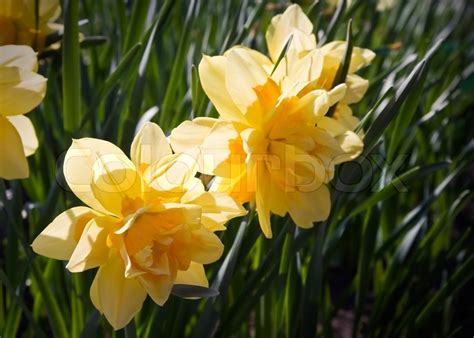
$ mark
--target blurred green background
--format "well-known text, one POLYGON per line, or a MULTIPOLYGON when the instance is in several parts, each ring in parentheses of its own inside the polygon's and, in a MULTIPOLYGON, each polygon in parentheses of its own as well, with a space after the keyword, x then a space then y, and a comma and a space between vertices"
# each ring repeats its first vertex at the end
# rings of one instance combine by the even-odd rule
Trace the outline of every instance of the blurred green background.
POLYGON ((80 203, 68 189, 61 172, 62 158, 73 137, 98 137, 114 142, 127 152, 138 124, 152 119, 167 133, 182 121, 199 116, 218 116, 200 86, 196 68, 203 54, 216 55, 239 43, 266 53, 264 34, 272 16, 285 11, 288 1, 177 0, 71 0, 62 2, 62 22, 67 27, 64 36, 53 36, 52 40, 62 39, 61 49, 40 53, 40 72, 48 78, 48 92, 42 105, 28 116, 33 120, 40 144, 37 153, 29 158, 31 178, 21 181, 0 181, 0 337, 17 337, 253 337, 472 337, 474 333, 474 223, 473 182, 474 70, 474 6, 470 0, 394 0, 393 7, 377 11, 377 0, 298 2, 312 20, 319 43, 344 39, 349 18, 353 18, 353 45, 376 51, 376 60, 359 74, 370 80, 369 91, 362 101, 352 107, 355 115, 364 118, 365 152, 356 162, 343 165, 333 183, 333 209, 329 219, 310 230, 295 229, 295 225, 280 217, 272 218, 273 240, 263 238, 255 216, 232 221, 221 235, 226 250, 221 260, 206 268, 212 287, 221 292, 218 297, 193 301, 172 296, 163 308, 148 299, 133 323, 116 333, 92 306, 88 291, 95 271, 72 275, 64 267, 65 263, 34 256, 28 244, 61 211, 80 203), (80 46, 76 43, 78 29, 81 33, 80 46))

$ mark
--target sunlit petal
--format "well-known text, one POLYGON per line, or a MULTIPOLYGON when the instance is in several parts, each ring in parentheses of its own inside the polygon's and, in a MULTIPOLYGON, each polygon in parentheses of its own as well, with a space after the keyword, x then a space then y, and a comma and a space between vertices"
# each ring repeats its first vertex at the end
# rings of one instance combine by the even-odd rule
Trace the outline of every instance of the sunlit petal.
POLYGON ((86 207, 74 207, 62 213, 53 220, 40 234, 33 242, 32 245, 33 250, 38 254, 48 257, 61 260, 69 260, 79 240, 86 225, 93 217, 98 215, 91 209, 86 207))
POLYGON ((29 176, 29 170, 28 165, 24 151, 21 137, 12 123, 6 118, 0 115, 0 177, 7 179, 14 179, 25 178, 29 176))
POLYGON ((17 67, 29 71, 36 72, 38 67, 37 57, 36 54, 32 48, 28 46, 12 45, 8 45, 6 46, 0 46, 0 66, 9 67, 17 67))
POLYGON ((131 146, 131 158, 136 167, 141 171, 143 171, 151 164, 156 162, 165 156, 171 154, 171 150, 165 135, 159 126, 154 123, 146 123, 137 134, 134 139, 131 146))
POLYGON ((42 76, 31 71, 16 67, 0 67, 0 114, 4 116, 23 114, 28 113, 41 103, 44 97, 46 90, 46 84, 47 80, 42 76))
POLYGON ((121 329, 129 323, 141 308, 146 296, 146 292, 140 283, 136 278, 124 278, 124 268, 123 263, 118 256, 111 256, 107 263, 101 266, 96 275, 90 292, 93 303, 100 312, 103 313, 109 322, 115 330, 121 329))
POLYGON ((9 121, 13 124, 20 136, 23 146, 24 152, 27 157, 35 153, 35 152, 38 147, 38 141, 34 127, 31 121, 28 117, 21 115, 11 116, 7 117, 9 121))

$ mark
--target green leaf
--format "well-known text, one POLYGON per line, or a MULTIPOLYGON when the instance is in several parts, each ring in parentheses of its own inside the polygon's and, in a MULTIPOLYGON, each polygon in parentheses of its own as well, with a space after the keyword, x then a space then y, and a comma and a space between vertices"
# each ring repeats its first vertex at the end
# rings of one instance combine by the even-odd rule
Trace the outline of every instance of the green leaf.
POLYGON ((142 49, 142 43, 138 43, 131 48, 130 48, 126 54, 122 59, 114 71, 110 75, 105 82, 101 88, 99 92, 98 99, 102 98, 108 95, 113 88, 121 81, 125 82, 129 79, 131 74, 135 71, 138 64, 138 58, 142 49))
MULTIPOLYGON (((249 218, 241 222, 240 226, 232 245, 229 251, 220 267, 214 280, 210 288, 218 291, 221 297, 226 294, 225 293, 235 269, 238 256, 244 235, 246 229, 251 220, 250 215, 253 213, 248 213, 249 218)), ((214 307, 215 302, 220 298, 218 296, 217 298, 211 299, 207 301, 203 314, 200 318, 193 335, 195 337, 200 337, 207 332, 214 329, 219 319, 219 315, 214 307)))
POLYGON ((397 90, 394 99, 389 100, 388 104, 384 107, 375 120, 368 129, 364 139, 364 152, 368 153, 372 150, 376 143, 383 134, 383 133, 390 123, 400 112, 400 107, 410 92, 418 85, 421 80, 420 76, 423 72, 426 65, 426 60, 424 59, 416 65, 408 77, 397 90))
POLYGON ((142 0, 133 2, 133 6, 132 10, 130 23, 126 35, 124 45, 124 51, 128 52, 132 46, 140 42, 141 37, 144 30, 149 9, 151 0, 142 0))
POLYGON ((285 57, 289 47, 290 46, 293 39, 293 35, 290 35, 290 36, 282 49, 278 58, 274 66, 270 75, 271 77, 275 71, 278 67, 278 66, 284 57, 285 57))
POLYGON ((79 19, 79 0, 64 0, 63 6, 64 16, 64 34, 62 50, 62 71, 63 107, 64 129, 72 134, 80 127, 81 119, 81 85, 80 62, 79 33, 78 23, 79 19))
POLYGON ((176 284, 173 287, 171 292, 176 296, 183 298, 199 297, 208 298, 215 297, 219 295, 218 291, 212 288, 208 288, 199 286, 192 285, 176 284))
MULTIPOLYGON (((346 39, 346 46, 344 54, 333 82, 332 87, 333 88, 340 84, 345 83, 346 79, 349 69, 351 61, 353 48, 352 27, 352 20, 349 20, 347 28, 346 39)), ((334 114, 337 104, 332 106, 329 110, 326 115, 330 117, 334 114)))
POLYGON ((332 41, 334 37, 339 26, 340 21, 341 21, 347 6, 347 0, 338 0, 336 10, 330 22, 325 35, 320 40, 318 45, 322 45, 329 41, 332 41))
POLYGON ((427 322, 431 318, 433 318, 429 316, 438 309, 441 304, 448 296, 453 294, 474 277, 474 256, 470 256, 455 272, 455 273, 449 276, 445 284, 431 297, 429 301, 416 318, 415 323, 416 327, 419 327, 427 322))
POLYGON ((180 111, 175 111, 178 108, 176 91, 177 91, 177 87, 184 73, 186 54, 189 48, 189 44, 194 21, 196 20, 198 9, 199 11, 198 1, 194 0, 191 0, 189 4, 180 38, 173 65, 161 108, 162 113, 160 116, 160 125, 164 128, 168 127, 171 121, 172 125, 176 125, 184 118, 180 111), (166 121, 165 117, 172 117, 174 119, 166 121))
POLYGON ((353 217, 359 213, 370 208, 379 202, 387 199, 397 193, 401 193, 400 189, 406 189, 407 185, 414 181, 422 179, 423 177, 432 173, 439 170, 444 169, 448 167, 450 163, 446 162, 442 162, 424 166, 419 166, 412 168, 406 172, 398 176, 385 186, 379 191, 373 194, 366 200, 362 203, 351 213, 350 217, 353 217))

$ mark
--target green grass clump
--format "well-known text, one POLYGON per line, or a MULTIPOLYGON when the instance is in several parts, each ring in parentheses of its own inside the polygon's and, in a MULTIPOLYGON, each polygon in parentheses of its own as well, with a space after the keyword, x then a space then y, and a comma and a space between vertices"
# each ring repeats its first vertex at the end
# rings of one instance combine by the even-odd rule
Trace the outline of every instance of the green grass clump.
POLYGON ((398 0, 393 8, 377 12, 375 0, 340 1, 336 9, 326 1, 298 1, 313 22, 319 42, 345 39, 348 23, 351 18, 353 44, 376 51, 376 60, 361 73, 370 81, 369 91, 353 112, 363 120, 365 151, 356 161, 341 165, 332 186, 333 203, 330 218, 308 230, 298 229, 284 218, 272 217, 273 240, 263 238, 255 216, 231 222, 221 236, 226 249, 222 259, 207 268, 208 278, 220 296, 196 301, 172 296, 163 308, 148 300, 133 322, 116 333, 92 306, 88 292, 95 271, 72 275, 64 267, 64 263, 33 255, 29 243, 59 212, 80 203, 66 186, 61 171, 62 158, 73 137, 95 137, 108 140, 128 150, 138 123, 151 119, 168 132, 184 120, 200 116, 218 116, 200 86, 196 68, 203 54, 216 55, 238 43, 265 52, 264 34, 272 16, 285 10, 288 2, 260 0, 160 1, 64 0, 62 8, 65 28, 60 50, 48 50, 40 55, 40 72, 48 78, 48 92, 42 105, 29 115, 36 127, 40 148, 29 161, 31 177, 22 181, 0 181, 0 337, 210 337, 468 337, 474 334, 473 316, 474 258, 473 214, 474 38, 472 27, 474 9, 470 1, 398 0), (82 36, 80 44, 76 40, 78 29, 82 36))

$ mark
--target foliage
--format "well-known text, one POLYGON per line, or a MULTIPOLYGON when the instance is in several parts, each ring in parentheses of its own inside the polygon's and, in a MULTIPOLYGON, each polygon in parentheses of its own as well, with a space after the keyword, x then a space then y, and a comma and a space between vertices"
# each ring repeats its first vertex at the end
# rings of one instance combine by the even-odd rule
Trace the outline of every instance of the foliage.
POLYGON ((318 42, 345 39, 350 17, 354 45, 374 50, 378 56, 362 75, 370 80, 369 91, 353 112, 361 118, 365 134, 365 152, 357 161, 341 165, 333 185, 331 218, 309 230, 296 229, 292 222, 276 216, 272 218, 273 240, 264 239, 253 214, 231 222, 220 236, 226 248, 222 259, 207 268, 208 277, 218 296, 195 301, 173 297, 161 308, 148 299, 133 323, 116 333, 92 306, 88 292, 94 273, 70 274, 62 263, 33 255, 29 243, 61 210, 80 204, 66 186, 60 170, 64 151, 69 147, 71 137, 96 137, 111 141, 127 150, 138 127, 148 120, 156 121, 166 133, 184 120, 199 116, 218 116, 200 86, 196 67, 203 54, 215 55, 238 43, 265 52, 264 33, 272 16, 283 11, 287 3, 262 0, 117 1, 65 0, 62 7, 65 28, 61 49, 42 52, 40 72, 48 78, 48 93, 42 105, 29 115, 36 128, 41 147, 29 160, 31 176, 25 181, 0 182, 0 284, 0 335, 4 337, 147 337, 164 335, 168 337, 278 337, 348 336, 387 337, 459 337, 473 335, 471 303, 474 272, 474 248, 472 204, 474 145, 473 141, 474 37, 470 30, 474 9, 470 1, 400 0, 389 11, 377 11, 374 1, 340 1, 336 10, 325 2, 300 2, 316 26, 318 42), (79 45, 74 42, 78 26, 84 37, 79 45))

